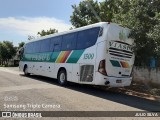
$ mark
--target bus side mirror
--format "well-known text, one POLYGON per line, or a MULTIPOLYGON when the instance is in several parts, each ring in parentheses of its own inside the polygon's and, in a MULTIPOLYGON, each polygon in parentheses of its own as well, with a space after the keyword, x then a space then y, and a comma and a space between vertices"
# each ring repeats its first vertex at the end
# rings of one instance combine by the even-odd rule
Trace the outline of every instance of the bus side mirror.
POLYGON ((18 57, 19 55, 20 59, 22 59, 24 51, 24 48, 22 48, 24 47, 20 48, 18 52, 18 57))

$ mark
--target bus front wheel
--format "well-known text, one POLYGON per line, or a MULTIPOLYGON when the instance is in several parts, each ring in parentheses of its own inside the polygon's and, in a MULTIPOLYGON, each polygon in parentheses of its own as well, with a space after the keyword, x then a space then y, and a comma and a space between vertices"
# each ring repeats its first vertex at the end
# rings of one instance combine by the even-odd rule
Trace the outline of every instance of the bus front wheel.
POLYGON ((59 84, 63 86, 67 84, 67 75, 65 70, 61 70, 58 74, 58 80, 59 84))
POLYGON ((24 68, 24 74, 25 76, 29 76, 31 74, 29 73, 28 72, 28 67, 27 64, 24 68))

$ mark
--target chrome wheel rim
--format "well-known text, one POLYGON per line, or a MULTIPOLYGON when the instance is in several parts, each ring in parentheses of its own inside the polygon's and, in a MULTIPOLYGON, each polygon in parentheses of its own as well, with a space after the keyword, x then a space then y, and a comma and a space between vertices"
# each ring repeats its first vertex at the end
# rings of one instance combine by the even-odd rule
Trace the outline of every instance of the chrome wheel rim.
POLYGON ((60 82, 63 83, 64 83, 65 79, 65 73, 61 73, 60 76, 60 82))
POLYGON ((25 68, 25 74, 28 74, 28 68, 25 68))

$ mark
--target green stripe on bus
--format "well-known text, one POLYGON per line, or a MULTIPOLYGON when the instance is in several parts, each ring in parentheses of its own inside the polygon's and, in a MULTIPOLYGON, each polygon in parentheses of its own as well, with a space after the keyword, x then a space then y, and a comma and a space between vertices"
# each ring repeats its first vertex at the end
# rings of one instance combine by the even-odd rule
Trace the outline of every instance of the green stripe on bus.
POLYGON ((51 56, 51 58, 50 62, 55 62, 60 53, 61 52, 53 52, 51 56))
POLYGON ((83 54, 84 50, 74 50, 68 59, 66 63, 77 63, 77 62, 81 56, 83 54))
MULTIPOLYGON (((39 62, 55 62, 61 52, 47 52, 45 53, 39 53, 29 54, 25 54, 22 60, 23 61, 39 62)), ((84 50, 74 50, 71 54, 66 62, 67 63, 77 63, 77 62, 81 56, 83 54, 84 50)))
POLYGON ((44 53, 39 53, 29 54, 25 54, 23 58, 23 61, 27 61, 38 62, 50 62, 51 60, 51 58, 52 52, 48 52, 44 53))
POLYGON ((114 60, 110 60, 110 62, 111 62, 113 66, 117 67, 121 67, 120 63, 119 62, 114 60))

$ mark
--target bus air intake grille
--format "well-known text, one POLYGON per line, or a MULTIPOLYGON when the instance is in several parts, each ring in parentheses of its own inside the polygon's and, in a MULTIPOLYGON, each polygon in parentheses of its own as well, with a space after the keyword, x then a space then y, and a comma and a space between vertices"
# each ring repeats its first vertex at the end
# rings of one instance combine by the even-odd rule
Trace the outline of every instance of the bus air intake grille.
POLYGON ((110 55, 121 57, 126 58, 132 58, 133 54, 134 53, 129 51, 123 50, 122 50, 115 48, 109 48, 109 51, 110 55))
POLYGON ((94 66, 92 65, 82 65, 80 69, 80 81, 83 82, 92 82, 93 80, 93 76, 94 66))

